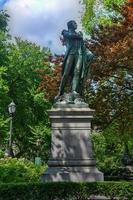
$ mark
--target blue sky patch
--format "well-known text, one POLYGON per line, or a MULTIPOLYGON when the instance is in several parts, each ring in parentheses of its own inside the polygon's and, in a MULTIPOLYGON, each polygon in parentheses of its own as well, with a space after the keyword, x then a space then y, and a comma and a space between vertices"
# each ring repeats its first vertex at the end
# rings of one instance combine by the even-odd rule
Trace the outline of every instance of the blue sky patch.
POLYGON ((3 8, 4 4, 9 0, 0 0, 0 8, 3 8))

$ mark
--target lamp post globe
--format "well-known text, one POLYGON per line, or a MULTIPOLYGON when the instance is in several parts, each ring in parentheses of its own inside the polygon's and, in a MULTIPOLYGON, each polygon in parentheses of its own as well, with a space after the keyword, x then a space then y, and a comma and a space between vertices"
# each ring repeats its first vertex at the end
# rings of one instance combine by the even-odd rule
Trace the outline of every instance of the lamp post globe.
POLYGON ((16 110, 16 106, 14 102, 12 101, 8 106, 9 115, 10 114, 14 114, 16 110))

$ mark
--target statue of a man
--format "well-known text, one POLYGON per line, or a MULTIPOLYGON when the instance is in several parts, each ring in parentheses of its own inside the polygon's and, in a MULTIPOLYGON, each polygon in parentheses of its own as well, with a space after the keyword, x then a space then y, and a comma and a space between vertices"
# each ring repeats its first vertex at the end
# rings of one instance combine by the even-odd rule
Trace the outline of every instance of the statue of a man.
POLYGON ((83 83, 88 70, 88 62, 89 64, 91 60, 93 60, 94 55, 89 51, 88 53, 84 43, 83 36, 82 32, 76 32, 77 26, 77 24, 74 20, 67 22, 68 30, 63 30, 62 33, 63 39, 62 37, 63 43, 66 47, 66 51, 64 60, 63 65, 61 82, 60 84, 58 96, 55 99, 55 101, 61 101, 62 97, 64 94, 65 87, 69 79, 70 92, 71 96, 71 102, 73 102, 74 104, 75 99, 76 99, 82 96, 83 87, 83 83))

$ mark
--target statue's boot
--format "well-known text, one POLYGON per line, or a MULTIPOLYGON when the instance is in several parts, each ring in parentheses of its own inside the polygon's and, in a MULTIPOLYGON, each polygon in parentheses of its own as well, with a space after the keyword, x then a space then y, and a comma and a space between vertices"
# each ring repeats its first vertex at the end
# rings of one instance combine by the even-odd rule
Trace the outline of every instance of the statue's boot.
POLYGON ((61 99, 61 94, 60 96, 59 92, 57 96, 55 96, 54 101, 55 103, 61 99))

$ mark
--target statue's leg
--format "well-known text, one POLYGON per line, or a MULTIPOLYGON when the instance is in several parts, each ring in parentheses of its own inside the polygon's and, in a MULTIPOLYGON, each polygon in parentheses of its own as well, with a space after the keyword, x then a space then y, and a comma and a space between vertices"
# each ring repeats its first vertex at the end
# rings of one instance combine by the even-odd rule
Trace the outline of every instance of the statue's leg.
POLYGON ((76 56, 75 67, 74 74, 72 82, 72 92, 77 92, 78 94, 79 90, 79 87, 80 77, 82 66, 83 59, 82 55, 78 55, 76 56))
POLYGON ((62 76, 60 85, 59 90, 59 96, 63 95, 66 84, 70 73, 71 69, 73 65, 74 59, 74 55, 69 55, 66 62, 64 71, 63 76, 62 76))

